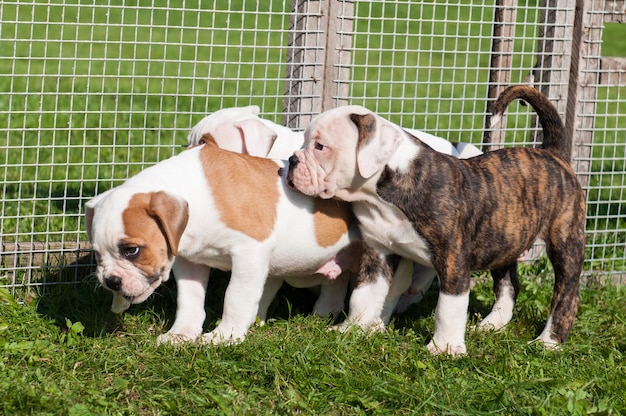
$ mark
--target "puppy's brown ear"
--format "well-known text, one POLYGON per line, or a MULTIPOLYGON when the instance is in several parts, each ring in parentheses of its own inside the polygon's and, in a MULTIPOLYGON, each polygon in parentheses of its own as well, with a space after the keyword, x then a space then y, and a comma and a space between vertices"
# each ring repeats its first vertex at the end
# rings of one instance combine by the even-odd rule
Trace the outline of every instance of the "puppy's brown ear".
POLYGON ((189 216, 188 203, 183 199, 179 197, 163 191, 159 191, 151 194, 150 207, 150 212, 158 221, 166 239, 170 250, 173 255, 177 255, 180 241, 187 224, 189 216))
POLYGON ((401 137, 398 131, 390 125, 385 122, 380 122, 373 113, 368 113, 364 115, 351 114, 350 119, 356 124, 358 132, 357 153, 357 165, 360 175, 364 178, 369 178, 384 167, 397 149, 401 141, 401 137))

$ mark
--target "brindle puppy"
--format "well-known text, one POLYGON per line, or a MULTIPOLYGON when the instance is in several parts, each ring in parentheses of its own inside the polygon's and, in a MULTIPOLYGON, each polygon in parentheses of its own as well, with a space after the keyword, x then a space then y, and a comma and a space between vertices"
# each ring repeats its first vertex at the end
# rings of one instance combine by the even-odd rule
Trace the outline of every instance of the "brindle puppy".
MULTIPOLYGON (((306 130, 304 148, 292 155, 288 179, 295 188, 306 194, 352 201, 365 241, 380 252, 381 257, 394 253, 434 267, 439 277, 441 289, 435 315, 435 333, 427 348, 433 353, 463 354, 466 350, 464 339, 470 284, 470 272, 474 270, 492 270, 496 300, 492 311, 479 325, 498 329, 510 321, 519 287, 516 260, 538 237, 545 241, 548 256, 554 268, 555 280, 551 310, 546 326, 537 339, 549 347, 565 342, 574 322, 579 302, 578 291, 585 246, 585 195, 570 165, 571 145, 565 136, 563 125, 555 107, 543 94, 529 86, 513 86, 505 90, 491 108, 497 118, 514 99, 522 99, 532 105, 539 117, 544 133, 542 148, 507 148, 462 161, 440 154, 365 108, 354 106, 340 107, 320 114, 306 130)), ((373 289, 356 291, 356 295, 373 299, 386 295, 380 291, 382 276, 368 276, 364 272, 362 277, 373 289)))

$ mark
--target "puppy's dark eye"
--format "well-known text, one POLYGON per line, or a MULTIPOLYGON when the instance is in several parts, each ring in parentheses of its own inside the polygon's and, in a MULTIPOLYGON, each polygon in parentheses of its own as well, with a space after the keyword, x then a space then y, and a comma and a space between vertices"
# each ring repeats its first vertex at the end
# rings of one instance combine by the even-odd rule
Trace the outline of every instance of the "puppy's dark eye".
POLYGON ((316 150, 320 150, 320 151, 324 149, 324 145, 320 144, 322 143, 316 142, 315 144, 315 148, 316 150))
POLYGON ((120 249, 120 254, 125 258, 129 260, 133 260, 138 257, 139 254, 141 250, 141 247, 137 246, 121 246, 120 249))

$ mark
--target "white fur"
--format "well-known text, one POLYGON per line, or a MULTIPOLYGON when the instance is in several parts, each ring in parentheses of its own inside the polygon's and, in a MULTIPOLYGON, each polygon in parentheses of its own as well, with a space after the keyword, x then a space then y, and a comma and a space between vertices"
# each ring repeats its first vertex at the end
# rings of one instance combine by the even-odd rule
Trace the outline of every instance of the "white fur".
POLYGON ((541 333, 533 342, 539 342, 545 347, 549 349, 554 349, 558 348, 560 344, 559 341, 554 338, 552 329, 553 325, 553 318, 551 313, 547 321, 546 325, 541 333))
POLYGON ((249 106, 247 107, 237 107, 222 109, 205 117, 192 128, 188 136, 188 143, 190 147, 198 145, 205 134, 211 134, 221 148, 241 153, 245 153, 255 156, 286 160, 292 155, 293 151, 300 148, 303 142, 303 133, 288 128, 258 116, 260 110, 258 106, 249 106))
POLYGON ((500 288, 500 292, 496 294, 496 299, 490 313, 481 321, 479 325, 481 328, 498 330, 508 324, 512 318, 515 304, 515 296, 514 289, 511 284, 506 284, 504 279, 500 288))
POLYGON ((357 326, 367 331, 375 331, 384 328, 384 317, 381 313, 384 307, 384 302, 386 297, 381 298, 378 293, 388 293, 390 288, 389 283, 384 276, 379 275, 374 282, 356 287, 351 294, 349 308, 349 314, 345 321, 340 324, 336 328, 343 332, 353 326, 357 326), (371 302, 377 302, 374 306, 371 302))
POLYGON ((469 291, 461 295, 451 295, 440 292, 435 312, 435 330, 433 338, 427 346, 428 350, 433 354, 445 353, 453 356, 466 353, 466 348, 464 338, 467 320, 467 312, 469 304, 469 291))

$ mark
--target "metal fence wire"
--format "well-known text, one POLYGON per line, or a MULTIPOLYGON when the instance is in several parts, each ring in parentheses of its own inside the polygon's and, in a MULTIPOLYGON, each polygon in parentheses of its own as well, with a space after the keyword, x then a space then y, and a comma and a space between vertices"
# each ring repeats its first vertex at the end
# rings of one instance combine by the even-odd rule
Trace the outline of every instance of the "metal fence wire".
POLYGON ((558 106, 574 145, 573 165, 586 192, 588 204, 588 245, 583 276, 626 283, 626 165, 626 36, 624 0, 409 0, 383 1, 314 0, 222 1, 176 0, 168 2, 115 0, 86 2, 73 0, 19 1, 0 1, 0 176, 2 180, 0 223, 0 286, 15 290, 78 281, 94 267, 84 228, 84 204, 92 196, 117 185, 144 168, 183 150, 189 129, 205 115, 225 107, 257 104, 265 118, 302 130, 318 112, 343 104, 360 104, 405 127, 423 130, 450 140, 471 142, 487 149, 516 145, 533 146, 539 128, 530 108, 511 105, 504 125, 497 127, 492 143, 482 143, 488 101, 509 84, 528 83, 543 91, 558 106))

